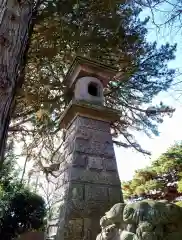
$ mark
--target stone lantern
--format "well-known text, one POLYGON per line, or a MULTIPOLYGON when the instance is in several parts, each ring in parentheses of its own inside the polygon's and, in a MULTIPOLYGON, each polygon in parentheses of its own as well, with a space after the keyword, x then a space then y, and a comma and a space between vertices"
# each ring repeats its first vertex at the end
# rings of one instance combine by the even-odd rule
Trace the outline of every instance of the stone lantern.
POLYGON ((120 119, 118 112, 104 105, 103 89, 107 86, 108 82, 112 80, 116 73, 116 69, 104 65, 81 57, 76 57, 64 80, 67 90, 65 95, 67 99, 68 105, 61 118, 60 127, 65 130, 64 157, 60 165, 60 187, 58 197, 57 212, 57 227, 55 240, 95 240, 97 235, 100 231, 99 226, 100 217, 114 204, 122 201, 121 185, 118 173, 115 155, 110 128, 111 123, 120 119))

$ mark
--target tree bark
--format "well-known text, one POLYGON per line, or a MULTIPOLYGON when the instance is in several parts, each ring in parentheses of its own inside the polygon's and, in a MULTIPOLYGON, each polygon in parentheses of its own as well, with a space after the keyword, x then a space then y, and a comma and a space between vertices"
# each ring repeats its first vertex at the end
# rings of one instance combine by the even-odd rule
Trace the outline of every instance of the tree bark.
POLYGON ((30 37, 30 30, 32 26, 33 22, 32 21, 34 4, 33 0, 0 0, 0 170, 4 160, 4 153, 6 145, 7 135, 9 124, 13 109, 13 104, 15 99, 16 89, 21 87, 23 82, 21 77, 22 71, 22 66, 27 50, 28 44, 30 37))
POLYGON ((13 102, 14 96, 7 93, 2 93, 0 90, 0 171, 4 160, 4 156, 6 145, 7 136, 9 124, 10 124, 10 118, 13 106, 13 102))

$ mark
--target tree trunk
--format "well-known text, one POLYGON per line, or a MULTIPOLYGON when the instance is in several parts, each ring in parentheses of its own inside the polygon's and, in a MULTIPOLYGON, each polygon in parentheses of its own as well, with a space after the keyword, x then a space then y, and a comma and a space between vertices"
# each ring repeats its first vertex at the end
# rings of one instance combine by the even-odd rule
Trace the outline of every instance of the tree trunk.
POLYGON ((10 94, 1 92, 1 89, 0 92, 0 171, 3 163, 6 144, 6 142, 8 130, 9 124, 10 122, 10 118, 13 106, 13 102, 14 96, 10 94))
POLYGON ((33 10, 34 4, 33 0, 0 0, 0 169, 4 160, 4 152, 6 144, 7 136, 8 129, 13 108, 14 98, 15 100, 16 89, 22 87, 22 80, 20 76, 22 72, 22 66, 25 56, 27 49, 28 44, 30 37, 30 31, 32 24, 33 10))

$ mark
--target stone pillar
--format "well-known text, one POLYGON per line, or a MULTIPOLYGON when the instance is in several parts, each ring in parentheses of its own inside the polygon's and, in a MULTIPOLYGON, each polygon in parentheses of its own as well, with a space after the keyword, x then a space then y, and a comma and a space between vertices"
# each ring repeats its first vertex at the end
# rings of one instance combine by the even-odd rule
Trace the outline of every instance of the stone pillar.
POLYGON ((116 203, 122 201, 121 196, 121 186, 117 170, 115 155, 110 132, 110 124, 107 122, 96 120, 81 116, 77 116, 73 121, 67 130, 66 135, 64 149, 64 160, 61 164, 60 170, 62 171, 61 177, 62 183, 62 193, 64 192, 62 199, 62 203, 58 227, 57 240, 95 240, 96 236, 99 232, 99 222, 102 215, 112 206, 116 203))

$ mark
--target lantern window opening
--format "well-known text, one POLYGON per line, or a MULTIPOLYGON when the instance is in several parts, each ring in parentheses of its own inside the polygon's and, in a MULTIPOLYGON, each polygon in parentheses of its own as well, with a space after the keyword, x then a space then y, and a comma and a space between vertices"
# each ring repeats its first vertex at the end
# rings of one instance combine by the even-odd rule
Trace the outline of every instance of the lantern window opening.
POLYGON ((100 96, 99 85, 98 84, 94 82, 90 82, 88 85, 88 92, 91 96, 98 97, 100 96))

